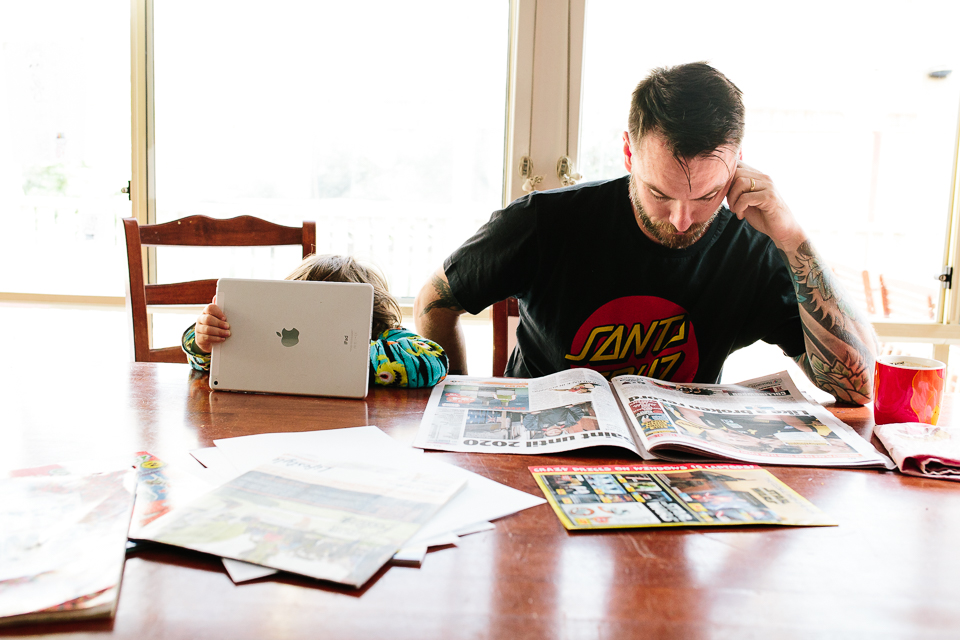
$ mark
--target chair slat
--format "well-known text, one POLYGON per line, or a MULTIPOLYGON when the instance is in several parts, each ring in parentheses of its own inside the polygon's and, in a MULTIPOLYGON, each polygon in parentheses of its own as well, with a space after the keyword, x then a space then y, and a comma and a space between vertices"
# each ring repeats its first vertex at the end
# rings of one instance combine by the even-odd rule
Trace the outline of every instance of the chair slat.
POLYGON ((181 347, 166 347, 162 348, 149 350, 149 362, 178 363, 187 364, 187 358, 181 347))
POLYGON ((280 225, 250 216, 243 216, 227 219, 216 219, 205 216, 197 215, 161 224, 141 226, 141 244, 145 246, 171 245, 184 246, 251 246, 300 245, 303 241, 303 227, 291 227, 280 225))
POLYGON ((146 305, 190 305, 201 304, 205 305, 211 302, 216 292, 217 280, 207 280, 168 284, 150 285, 145 286, 146 305))
POLYGON ((518 299, 512 297, 495 303, 492 308, 493 342, 493 351, 492 372, 495 377, 503 376, 509 357, 509 317, 519 317, 518 299))

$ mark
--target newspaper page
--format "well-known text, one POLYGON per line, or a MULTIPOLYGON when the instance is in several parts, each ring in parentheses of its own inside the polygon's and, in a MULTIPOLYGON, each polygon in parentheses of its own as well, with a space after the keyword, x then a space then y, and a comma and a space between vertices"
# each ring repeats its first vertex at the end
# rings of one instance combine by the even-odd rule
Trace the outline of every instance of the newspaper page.
POLYGON ((466 484, 462 477, 419 471, 415 468, 343 463, 287 454, 274 459, 181 507, 176 507, 140 530, 138 537, 315 578, 360 587, 369 579, 466 484))
POLYGON ((564 527, 573 530, 648 527, 759 525, 825 526, 837 524, 817 508, 767 471, 754 465, 726 464, 682 464, 684 465, 546 466, 529 468, 564 527))
POLYGON ((798 390, 787 371, 732 385, 670 383, 638 376, 620 376, 613 379, 611 385, 618 395, 643 447, 658 457, 669 460, 686 459, 684 453, 754 463, 800 466, 894 467, 893 462, 819 404, 812 403, 798 390))
POLYGON ((421 448, 462 452, 532 454, 564 452, 590 446, 607 445, 619 446, 641 455, 631 431, 620 410, 608 382, 597 372, 586 369, 572 369, 545 377, 532 379, 514 379, 449 376, 434 388, 413 446, 421 448))

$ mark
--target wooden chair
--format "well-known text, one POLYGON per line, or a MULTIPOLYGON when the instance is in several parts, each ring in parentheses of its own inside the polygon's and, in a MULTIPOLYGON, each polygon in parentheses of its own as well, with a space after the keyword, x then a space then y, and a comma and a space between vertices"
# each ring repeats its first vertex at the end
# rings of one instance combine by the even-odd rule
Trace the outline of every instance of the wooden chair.
POLYGON ((509 317, 519 317, 518 299, 512 297, 505 300, 495 303, 492 308, 493 342, 493 356, 492 375, 497 377, 503 376, 510 354, 510 344, 509 317))
POLYGON ((307 221, 300 227, 283 226, 250 216, 242 216, 223 220, 197 215, 161 224, 141 225, 133 218, 123 218, 129 275, 126 296, 132 317, 135 358, 136 362, 162 362, 187 363, 186 357, 180 346, 155 349, 150 347, 147 307, 153 305, 207 305, 216 293, 216 279, 167 284, 145 284, 142 256, 142 246, 259 246, 302 245, 303 258, 315 252, 316 236, 316 222, 307 221))
POLYGON ((914 284, 890 278, 880 274, 878 277, 880 285, 881 300, 884 318, 930 320, 934 319, 936 307, 934 300, 935 291, 934 287, 923 288, 914 284))
POLYGON ((881 316, 886 319, 917 320, 934 320, 936 306, 934 299, 937 295, 936 286, 923 287, 913 283, 896 280, 882 274, 872 274, 866 270, 859 271, 843 266, 832 266, 832 272, 839 278, 851 300, 857 307, 864 308, 870 316, 881 316), (878 280, 879 286, 873 284, 878 280))
POLYGON ((865 310, 870 316, 875 315, 877 310, 874 299, 874 290, 871 284, 870 273, 866 270, 860 270, 840 265, 831 265, 831 270, 839 280, 851 302, 857 307, 865 310))

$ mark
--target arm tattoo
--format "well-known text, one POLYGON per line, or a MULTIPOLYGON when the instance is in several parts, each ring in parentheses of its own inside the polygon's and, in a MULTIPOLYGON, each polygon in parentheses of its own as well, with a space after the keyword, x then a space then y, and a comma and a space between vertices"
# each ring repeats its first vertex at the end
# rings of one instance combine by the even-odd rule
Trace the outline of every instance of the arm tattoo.
POLYGON ((435 275, 431 278, 431 282, 437 294, 437 298, 425 306, 421 313, 421 317, 425 315, 434 309, 448 309, 459 312, 465 311, 456 300, 451 291, 449 284, 440 277, 435 275))
POLYGON ((824 264, 809 242, 805 241, 798 247, 792 261, 781 250, 781 255, 789 269, 800 308, 807 353, 795 359, 810 379, 820 388, 832 394, 840 401, 864 403, 870 400, 872 380, 873 349, 864 342, 873 340, 868 324, 860 319, 857 312, 846 303, 839 285, 828 266, 824 264))

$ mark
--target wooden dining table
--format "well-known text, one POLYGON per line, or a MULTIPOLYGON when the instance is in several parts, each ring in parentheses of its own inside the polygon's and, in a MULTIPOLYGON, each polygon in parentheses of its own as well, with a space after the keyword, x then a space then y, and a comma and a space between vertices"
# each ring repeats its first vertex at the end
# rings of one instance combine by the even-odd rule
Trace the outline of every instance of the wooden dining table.
MULTIPOLYGON (((496 529, 462 537, 459 544, 430 551, 420 566, 387 565, 360 590, 285 574, 240 585, 233 585, 217 557, 161 546, 135 551, 127 557, 115 619, 32 625, 0 629, 0 636, 155 639, 385 638, 419 640, 437 638, 811 638, 960 638, 960 482, 907 477, 892 471, 767 467, 777 477, 838 521, 837 527, 756 527, 651 529, 567 532, 546 504, 495 521, 496 529)), ((119 367, 87 362, 52 365, 25 360, 6 364, 0 372, 0 468, 7 469, 146 451, 171 460, 222 438, 267 432, 288 432, 375 425, 402 444, 412 444, 431 390, 373 389, 364 401, 212 392, 205 376, 184 365, 135 363, 119 367)), ((540 495, 528 466, 574 464, 635 464, 640 462, 622 449, 598 448, 561 456, 425 453, 523 491, 540 495)), ((870 408, 831 406, 830 410, 870 440, 873 426, 870 408)), ((947 399, 942 423, 960 422, 951 397, 947 399)))

